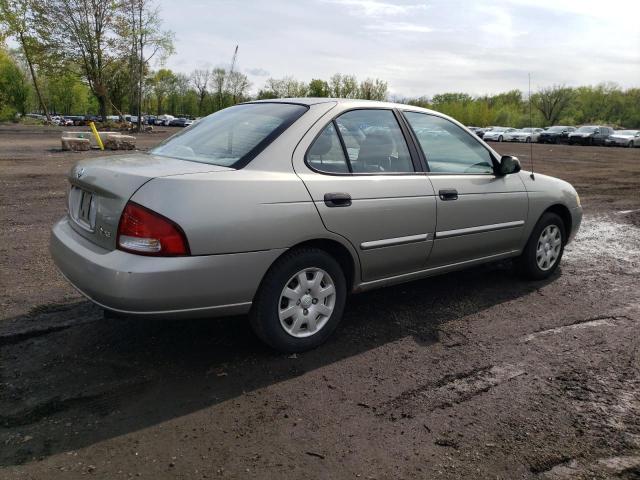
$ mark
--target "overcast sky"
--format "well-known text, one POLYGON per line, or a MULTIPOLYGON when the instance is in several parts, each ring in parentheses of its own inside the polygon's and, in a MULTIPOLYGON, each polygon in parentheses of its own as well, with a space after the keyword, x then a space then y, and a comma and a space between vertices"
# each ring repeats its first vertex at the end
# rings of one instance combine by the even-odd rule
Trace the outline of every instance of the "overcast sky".
POLYGON ((159 0, 166 27, 176 33, 176 54, 167 61, 166 67, 187 73, 196 68, 229 65, 235 44, 239 45, 238 68, 249 76, 255 92, 270 77, 292 76, 307 81, 314 77, 327 79, 335 72, 356 74, 358 78, 377 77, 387 81, 392 94, 403 96, 432 95, 439 92, 462 91, 474 94, 494 93, 511 89, 527 90, 527 74, 531 71, 533 88, 553 84, 581 85, 612 81, 625 87, 640 86, 640 0, 515 0, 487 1, 434 0, 430 1, 372 0, 159 0))

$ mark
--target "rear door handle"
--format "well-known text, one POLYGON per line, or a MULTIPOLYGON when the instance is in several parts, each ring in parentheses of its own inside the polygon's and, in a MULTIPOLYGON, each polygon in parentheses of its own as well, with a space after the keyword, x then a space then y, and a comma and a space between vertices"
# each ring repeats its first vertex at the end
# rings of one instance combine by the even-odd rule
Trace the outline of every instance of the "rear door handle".
POLYGON ((334 193, 326 193, 324 196, 324 202, 327 207, 347 207, 351 205, 352 201, 351 196, 347 193, 342 193, 336 192, 334 193))
POLYGON ((457 190, 453 189, 443 189, 439 190, 439 195, 440 199, 444 201, 457 200, 458 198, 458 194, 457 190))

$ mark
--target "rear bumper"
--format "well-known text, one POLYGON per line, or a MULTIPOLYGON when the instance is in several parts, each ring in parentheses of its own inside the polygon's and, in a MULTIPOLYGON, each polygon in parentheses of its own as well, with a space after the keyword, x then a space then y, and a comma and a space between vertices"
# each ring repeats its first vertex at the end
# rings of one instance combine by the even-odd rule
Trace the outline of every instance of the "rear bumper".
POLYGON ((65 217, 53 227, 50 245, 51 255, 58 269, 74 287, 93 302, 106 309, 123 314, 159 317, 196 317, 221 316, 247 313, 260 282, 267 270, 284 249, 243 253, 181 257, 152 257, 135 255, 118 250, 106 250, 88 241, 76 233, 69 224, 69 219, 65 217))

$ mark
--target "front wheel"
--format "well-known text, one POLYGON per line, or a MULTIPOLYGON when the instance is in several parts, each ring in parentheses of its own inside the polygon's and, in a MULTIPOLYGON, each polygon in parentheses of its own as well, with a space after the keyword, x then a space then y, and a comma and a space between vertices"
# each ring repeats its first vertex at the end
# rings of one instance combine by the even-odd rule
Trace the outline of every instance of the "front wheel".
POLYGON ((566 242, 566 232, 563 220, 556 213, 546 212, 540 219, 534 228, 522 254, 517 261, 520 272, 526 277, 535 280, 541 280, 547 278, 553 274, 557 268, 561 260, 566 242))
POLYGON ((503 141, 503 137, 501 136, 499 136, 498 141, 498 142, 502 142, 503 141))
POLYGON ((289 353, 310 350, 324 343, 336 328, 342 318, 346 297, 346 282, 344 273, 338 262, 323 250, 312 248, 305 248, 290 251, 278 259, 265 276, 254 300, 250 314, 251 324, 257 336, 265 343, 277 350, 289 353))

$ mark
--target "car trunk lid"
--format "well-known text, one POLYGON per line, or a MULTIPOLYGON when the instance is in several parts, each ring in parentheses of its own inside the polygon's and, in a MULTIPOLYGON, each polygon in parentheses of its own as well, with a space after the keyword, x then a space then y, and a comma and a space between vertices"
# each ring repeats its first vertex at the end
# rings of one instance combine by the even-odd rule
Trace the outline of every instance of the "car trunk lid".
POLYGON ((73 229, 85 238, 102 247, 111 250, 116 247, 117 230, 121 214, 127 202, 140 187, 153 178, 217 171, 227 171, 231 168, 141 153, 127 155, 106 157, 78 162, 70 173, 69 180, 71 187, 68 199, 68 211, 73 229))

